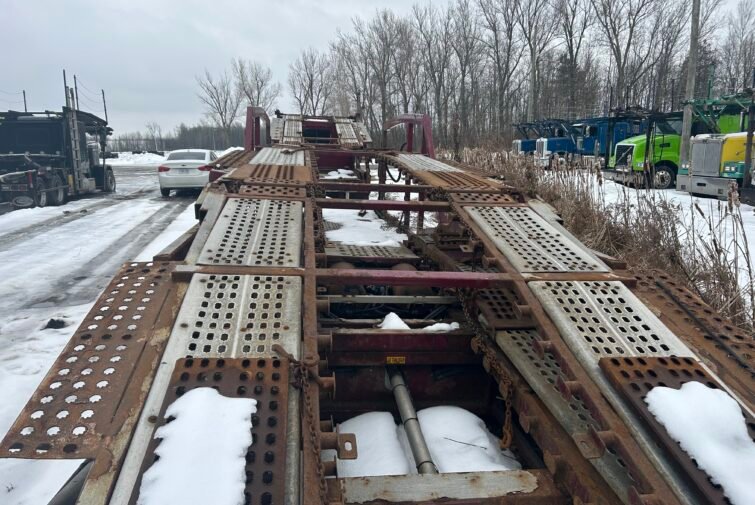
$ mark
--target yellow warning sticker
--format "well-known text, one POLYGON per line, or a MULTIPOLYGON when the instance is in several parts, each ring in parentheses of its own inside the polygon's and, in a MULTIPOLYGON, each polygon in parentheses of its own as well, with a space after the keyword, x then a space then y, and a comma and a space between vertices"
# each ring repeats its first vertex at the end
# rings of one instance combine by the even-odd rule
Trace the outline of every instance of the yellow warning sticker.
POLYGON ((404 356, 387 356, 386 359, 386 364, 393 365, 402 365, 406 363, 406 357, 404 356))

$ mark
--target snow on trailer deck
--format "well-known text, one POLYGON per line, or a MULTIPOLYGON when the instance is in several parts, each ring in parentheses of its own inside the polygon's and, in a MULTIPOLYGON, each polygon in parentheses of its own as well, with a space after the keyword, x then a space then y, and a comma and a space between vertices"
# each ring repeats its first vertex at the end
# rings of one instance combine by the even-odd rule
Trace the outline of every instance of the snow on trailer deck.
MULTIPOLYGON (((0 457, 92 462, 79 493, 79 503, 137 504, 146 501, 151 475, 168 475, 161 483, 170 487, 171 468, 156 458, 167 438, 170 415, 185 398, 210 385, 223 397, 257 401, 244 436, 233 437, 236 460, 243 451, 244 479, 217 489, 239 503, 301 503, 438 502, 451 499, 515 503, 722 503, 731 490, 711 485, 705 472, 653 416, 643 399, 658 376, 678 388, 692 380, 720 390, 753 428, 752 342, 660 271, 635 278, 620 261, 593 253, 563 229, 550 208, 489 177, 481 169, 353 144, 355 128, 336 127, 337 118, 284 116, 278 118, 271 145, 251 132, 247 153, 230 155, 218 161, 228 172, 204 190, 198 201, 199 227, 172 244, 152 261, 125 265, 94 305, 0 444, 0 457), (349 169, 356 181, 328 177, 349 169)), ((201 462, 217 461, 219 447, 188 443, 201 462)), ((265 120, 250 109, 250 128, 265 120)), ((187 503, 207 502, 189 495, 187 503)))

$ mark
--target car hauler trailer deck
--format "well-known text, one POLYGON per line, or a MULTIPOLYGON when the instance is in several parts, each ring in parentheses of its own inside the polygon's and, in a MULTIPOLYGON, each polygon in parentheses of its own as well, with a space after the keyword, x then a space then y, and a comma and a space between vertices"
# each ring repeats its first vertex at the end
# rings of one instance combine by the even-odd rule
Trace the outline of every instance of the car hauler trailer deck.
MULTIPOLYGON (((243 501, 256 505, 361 503, 660 504, 724 502, 723 493, 651 416, 641 397, 659 383, 674 388, 693 380, 728 392, 738 401, 752 431, 753 377, 751 340, 662 273, 634 275, 620 261, 594 253, 564 229, 550 207, 494 179, 482 169, 434 159, 428 131, 423 131, 424 153, 372 149, 340 136, 322 142, 261 140, 262 114, 249 110, 246 149, 218 160, 218 178, 204 189, 197 210, 200 224, 150 261, 125 264, 105 290, 0 444, 0 457, 91 460, 67 491, 75 504, 136 504, 144 475, 153 466, 168 407, 194 389, 212 387, 225 397, 257 400, 244 466, 243 501), (415 411, 438 405, 460 406, 478 415, 520 462, 522 469, 439 474, 436 456, 424 449, 415 411), (406 430, 416 469, 401 475, 352 477, 341 475, 332 454, 344 461, 359 457, 366 448, 337 424, 369 410, 389 412, 406 430), (407 235, 405 243, 380 246, 345 244, 329 239, 331 209, 400 213, 393 219, 407 235), (323 176, 345 166, 366 175, 357 182, 332 181, 323 176), (391 311, 402 317, 409 329, 383 329, 376 326, 391 311), (460 329, 440 333, 421 330, 427 323, 462 322, 460 329), (359 200, 332 196, 360 193, 372 195, 359 200)), ((211 451, 197 454, 198 447, 191 438, 181 441, 198 464, 215 465, 211 451)), ((296 131, 311 119, 283 117, 282 131, 296 131)), ((331 117, 321 129, 335 128, 331 117)))

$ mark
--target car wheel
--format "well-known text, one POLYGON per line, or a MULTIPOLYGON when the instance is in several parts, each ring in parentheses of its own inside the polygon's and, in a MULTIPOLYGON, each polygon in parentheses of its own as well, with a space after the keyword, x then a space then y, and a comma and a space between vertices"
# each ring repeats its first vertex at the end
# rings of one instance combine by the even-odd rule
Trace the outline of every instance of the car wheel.
POLYGON ((62 178, 58 175, 54 175, 51 180, 51 187, 55 187, 56 189, 48 193, 49 203, 50 205, 55 206, 61 205, 65 203, 66 197, 66 189, 63 182, 62 178))
POLYGON ((653 184, 655 189, 665 190, 670 188, 674 186, 675 178, 675 174, 672 168, 668 166, 664 165, 660 165, 655 167, 654 171, 653 184))
POLYGON ((168 197, 170 196, 170 191, 172 190, 165 188, 161 188, 160 191, 162 196, 167 198, 168 197))
POLYGON ((47 186, 44 179, 37 177, 36 184, 35 203, 37 207, 46 207, 48 200, 47 186))

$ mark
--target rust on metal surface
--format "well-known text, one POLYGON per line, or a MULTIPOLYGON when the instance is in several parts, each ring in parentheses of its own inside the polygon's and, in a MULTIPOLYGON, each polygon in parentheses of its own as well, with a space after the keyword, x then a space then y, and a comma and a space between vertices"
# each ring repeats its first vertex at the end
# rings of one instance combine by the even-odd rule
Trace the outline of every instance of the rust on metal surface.
POLYGON ((250 185, 246 184, 242 184, 238 190, 238 194, 247 197, 254 197, 268 199, 274 199, 278 198, 289 199, 301 199, 307 196, 305 187, 301 186, 292 186, 264 185, 254 184, 250 185))
MULTIPOLYGON (((171 403, 190 390, 205 387, 216 389, 221 395, 232 398, 250 398, 256 400, 256 411, 252 416, 252 444, 246 451, 245 482, 245 503, 260 505, 277 505, 284 504, 286 456, 286 430, 288 413, 289 367, 287 359, 194 359, 189 358, 177 360, 157 422, 158 427, 166 423, 165 412, 171 403)), ((155 438, 150 445, 141 468, 139 480, 157 458, 155 451, 161 441, 155 438)), ((133 493, 131 503, 136 503, 138 493, 133 493)))
POLYGON ((261 164, 247 164, 237 168, 226 176, 227 179, 243 181, 246 185, 253 185, 260 182, 277 183, 294 183, 305 184, 313 181, 311 167, 302 165, 283 165, 261 164))
POLYGON ((133 408, 136 398, 126 395, 127 386, 135 379, 132 375, 152 337, 152 332, 171 286, 171 263, 149 263, 125 264, 102 294, 60 355, 15 422, 0 445, 0 457, 35 458, 93 458, 101 450, 102 439, 118 431, 118 426, 113 422, 117 411, 133 408))
POLYGON ((647 273, 637 274, 638 282, 632 291, 650 307, 659 319, 688 344, 693 345, 709 367, 737 392, 751 409, 755 409, 755 341, 746 331, 731 324, 694 294, 663 272, 655 271, 647 273))
POLYGON ((463 193, 449 192, 449 196, 453 201, 462 205, 517 205, 525 203, 524 196, 516 192, 494 193, 475 193, 467 192, 463 193))
MULTIPOLYGON (((713 483, 706 473, 696 465, 694 461, 670 435, 650 411, 645 401, 646 396, 655 386, 662 386, 678 390, 685 383, 694 381, 701 383, 710 388, 719 389, 716 381, 692 358, 662 357, 653 357, 637 358, 625 357, 623 358, 601 358, 599 365, 611 383, 627 400, 652 430, 658 443, 673 455, 674 459, 683 469, 691 481, 708 502, 718 504, 730 503, 726 498, 721 487, 713 483)), ((751 439, 755 440, 755 420, 746 411, 742 411, 751 439)))
POLYGON ((462 172, 441 172, 419 171, 413 171, 412 176, 420 180, 424 183, 449 190, 457 189, 494 189, 500 187, 498 183, 489 179, 468 173, 462 172))

